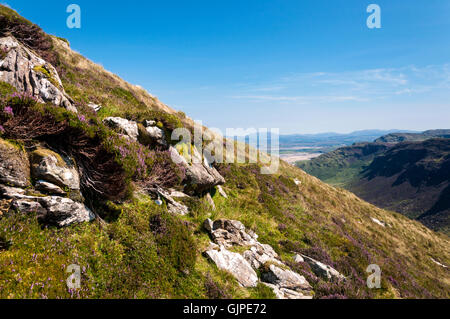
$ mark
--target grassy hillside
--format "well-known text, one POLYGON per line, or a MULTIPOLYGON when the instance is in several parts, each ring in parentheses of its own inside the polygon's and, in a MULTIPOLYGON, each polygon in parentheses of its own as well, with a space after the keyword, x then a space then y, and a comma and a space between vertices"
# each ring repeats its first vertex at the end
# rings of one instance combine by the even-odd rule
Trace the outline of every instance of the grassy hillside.
MULTIPOLYGON (((9 95, 15 89, 2 84, 0 109, 12 104, 18 121, 38 120, 48 130, 46 135, 37 129, 19 133, 11 124, 11 118, 4 119, 5 132, 2 137, 25 149, 36 143, 52 143, 54 148, 69 150, 83 161, 86 151, 96 150, 89 157, 101 150, 102 157, 92 160, 98 170, 103 168, 101 193, 90 193, 88 201, 99 217, 94 222, 66 228, 42 227, 33 214, 7 214, 8 200, 0 200, 0 298, 270 298, 275 296, 268 287, 242 288, 230 274, 220 270, 201 255, 211 240, 202 225, 205 219, 230 218, 242 221, 245 226, 258 234, 260 242, 270 244, 285 262, 312 284, 316 298, 449 298, 450 277, 447 269, 435 263, 450 264, 449 237, 431 231, 419 223, 395 213, 376 208, 344 190, 332 187, 296 168, 283 163, 276 175, 262 175, 257 164, 241 164, 217 165, 218 169, 227 181, 224 186, 228 199, 213 190, 212 197, 216 206, 216 211, 202 197, 193 197, 182 200, 191 210, 187 216, 169 214, 166 205, 158 206, 152 197, 144 191, 142 185, 156 178, 163 183, 176 168, 168 165, 169 159, 156 150, 148 149, 137 143, 128 144, 101 123, 101 118, 111 114, 134 118, 146 114, 162 122, 168 130, 180 125, 190 125, 183 114, 174 111, 141 89, 129 84, 70 50, 65 41, 45 35, 39 28, 25 29, 28 36, 50 39, 51 43, 46 49, 30 42, 30 47, 43 56, 51 57, 60 74, 64 87, 79 106, 79 115, 52 106, 33 103, 26 98, 16 99, 9 95), (326 282, 314 275, 306 263, 292 263, 293 252, 301 252, 330 265, 348 277, 347 281, 338 283, 326 282), (82 290, 72 291, 67 289, 65 268, 71 264, 82 265, 82 290), (367 266, 376 263, 382 268, 382 289, 369 290, 365 283, 367 266), (101 103, 105 108, 97 115, 85 108, 88 102, 101 103), (127 150, 125 157, 116 149, 120 146, 127 150), (145 154, 146 162, 139 161, 138 154, 145 154), (384 223, 385 227, 373 222, 374 218, 384 223), (78 145, 89 145, 87 149, 78 145)), ((0 5, 0 15, 7 16, 9 25, 22 26, 25 22, 0 5)), ((170 187, 180 187, 180 180, 175 178, 170 181, 170 187)), ((11 32, 20 40, 20 33, 11 32)))

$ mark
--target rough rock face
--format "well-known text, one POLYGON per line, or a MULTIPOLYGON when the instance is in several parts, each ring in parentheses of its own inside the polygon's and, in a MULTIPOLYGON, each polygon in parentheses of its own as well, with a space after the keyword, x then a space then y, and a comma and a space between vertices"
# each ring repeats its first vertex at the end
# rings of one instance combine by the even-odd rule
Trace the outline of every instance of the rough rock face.
POLYGON ((251 272, 248 269, 258 270, 261 275, 260 281, 272 288, 278 299, 312 299, 311 287, 304 277, 290 270, 280 259, 278 255, 270 245, 262 244, 257 240, 258 236, 250 230, 246 230, 245 226, 239 221, 221 219, 213 222, 209 219, 204 222, 205 229, 209 232, 214 243, 204 254, 220 268, 228 271, 235 276, 240 283, 245 286, 242 282, 242 277, 247 278, 251 272), (242 254, 232 253, 228 249, 234 246, 249 247, 242 254))
POLYGON ((72 190, 80 190, 80 178, 78 172, 74 166, 65 162, 59 154, 47 149, 39 149, 31 153, 32 175, 35 179, 47 181, 56 185, 62 188, 68 188, 72 190))
POLYGON ((205 252, 206 256, 210 259, 216 264, 219 269, 225 270, 231 273, 238 281, 242 286, 247 287, 256 287, 258 282, 258 277, 256 273, 250 265, 240 254, 228 251, 228 250, 222 247, 219 251, 213 249, 205 252))
POLYGON ((182 156, 178 152, 172 145, 169 149, 171 157, 174 162, 183 166, 186 171, 186 181, 187 185, 185 190, 189 193, 199 193, 225 183, 224 178, 219 173, 206 159, 202 161, 202 157, 195 147, 192 148, 193 151, 191 163, 190 163, 182 156))
POLYGON ((0 138, 0 182, 4 184, 8 184, 14 186, 22 187, 26 187, 30 185, 30 168, 28 159, 26 153, 10 143, 0 138))
POLYGON ((51 183, 44 181, 40 180, 38 181, 37 181, 35 185, 35 189, 42 192, 46 194, 55 195, 64 195, 67 193, 58 186, 51 183))
POLYGON ((65 92, 60 79, 56 70, 53 66, 42 59, 33 52, 21 44, 12 36, 0 38, 0 48, 7 52, 5 58, 0 61, 0 81, 6 82, 13 86, 18 90, 29 94, 35 97, 42 103, 49 102, 55 105, 64 107, 74 112, 78 112, 73 105, 69 96, 65 92))
POLYGON ((64 227, 76 223, 88 222, 95 219, 95 215, 84 205, 80 203, 75 202, 68 198, 53 196, 49 197, 43 197, 37 199, 38 203, 47 211, 39 217, 47 224, 51 224, 55 225, 59 227, 64 227))
POLYGON ((83 204, 74 201, 68 198, 53 196, 43 197, 29 196, 25 195, 25 190, 0 186, 0 196, 6 198, 13 199, 11 206, 12 210, 16 210, 25 213, 36 213, 40 222, 61 227, 68 226, 72 224, 92 221, 95 217, 93 213, 83 204))
POLYGON ((126 119, 118 117, 108 117, 103 120, 104 124, 114 129, 120 130, 122 134, 123 134, 129 138, 134 141, 137 141, 138 139, 139 134, 138 127, 137 123, 133 121, 130 121, 126 119))

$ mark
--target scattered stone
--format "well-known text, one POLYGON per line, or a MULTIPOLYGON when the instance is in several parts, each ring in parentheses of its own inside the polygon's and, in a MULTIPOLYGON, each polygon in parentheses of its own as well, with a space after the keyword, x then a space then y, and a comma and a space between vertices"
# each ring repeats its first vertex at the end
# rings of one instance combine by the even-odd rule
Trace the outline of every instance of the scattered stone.
POLYGON ((170 213, 181 215, 183 216, 186 215, 190 212, 189 211, 188 207, 174 200, 170 195, 170 193, 160 188, 158 188, 158 194, 165 199, 167 203, 167 207, 170 213))
POLYGON ((231 273, 243 287, 256 287, 258 282, 258 277, 256 273, 250 265, 240 254, 228 251, 228 250, 222 247, 219 251, 214 249, 205 252, 206 256, 215 263, 218 268, 227 271, 231 273))
POLYGON ((156 121, 150 120, 145 120, 144 122, 144 126, 147 127, 157 126, 155 125, 157 124, 156 121))
POLYGON ((297 180, 299 179, 294 179, 294 183, 298 186, 301 185, 301 181, 297 180))
POLYGON ((80 178, 77 169, 72 165, 67 163, 59 154, 47 149, 42 149, 40 148, 31 153, 32 175, 35 179, 47 181, 56 185, 64 189, 68 188, 71 190, 80 190, 80 178))
POLYGON ((343 280, 346 278, 336 270, 330 266, 324 264, 307 256, 303 255, 299 256, 302 257, 310 266, 313 272, 318 276, 326 280, 333 280, 338 281, 343 280))
POLYGON ((210 234, 214 241, 216 243, 227 248, 229 248, 235 245, 242 246, 251 246, 257 244, 257 236, 252 232, 247 233, 245 227, 240 221, 220 219, 213 222, 212 223, 210 234))
POLYGON ((102 108, 102 106, 97 104, 92 103, 88 103, 88 107, 92 109, 94 112, 98 113, 102 108))
POLYGON ((211 207, 211 208, 214 212, 216 209, 216 207, 213 199, 212 198, 210 193, 206 193, 208 194, 205 196, 208 203, 211 207))
POLYGON ((18 91, 26 93, 34 97, 41 103, 51 103, 55 105, 64 107, 72 112, 78 112, 71 99, 65 92, 62 83, 56 70, 52 65, 41 58, 31 50, 17 41, 13 36, 0 38, 0 48, 7 51, 5 58, 0 59, 0 81, 8 83, 17 89, 18 91))
POLYGON ((126 119, 118 117, 108 117, 103 120, 104 124, 114 129, 118 130, 123 134, 129 138, 134 141, 137 141, 138 139, 139 134, 138 127, 137 123, 133 121, 130 121, 126 119))
POLYGON ((261 272, 261 280, 270 284, 276 285, 280 288, 284 288, 292 290, 303 290, 310 291, 312 288, 310 284, 306 280, 304 277, 290 270, 284 269, 273 264, 271 264, 267 267, 263 267, 265 268, 261 272))
POLYGON ((161 129, 155 126, 149 126, 145 128, 145 129, 150 139, 155 143, 163 146, 167 146, 167 143, 164 131, 161 129))
POLYGON ((431 257, 430 258, 432 261, 433 262, 438 265, 444 268, 448 268, 449 267, 437 261, 431 257))
POLYGON ((175 163, 184 167, 186 171, 186 185, 185 190, 188 194, 199 193, 209 190, 214 187, 225 183, 224 179, 215 168, 209 165, 205 165, 201 155, 200 155, 195 147, 192 147, 193 152, 190 163, 182 156, 178 152, 173 146, 169 146, 169 151, 172 159, 175 163))
POLYGON ((228 197, 228 196, 224 190, 223 189, 221 185, 218 185, 217 188, 219 192, 219 194, 223 197, 227 199, 228 197))
POLYGON ((295 263, 299 263, 304 262, 304 258, 301 255, 297 254, 293 256, 293 260, 295 263))
POLYGON ((29 161, 26 152, 22 150, 18 147, 0 138, 0 182, 8 185, 27 188, 30 184, 30 170, 29 161))
POLYGON ((373 222, 383 227, 386 227, 386 224, 383 222, 375 218, 371 218, 373 222))

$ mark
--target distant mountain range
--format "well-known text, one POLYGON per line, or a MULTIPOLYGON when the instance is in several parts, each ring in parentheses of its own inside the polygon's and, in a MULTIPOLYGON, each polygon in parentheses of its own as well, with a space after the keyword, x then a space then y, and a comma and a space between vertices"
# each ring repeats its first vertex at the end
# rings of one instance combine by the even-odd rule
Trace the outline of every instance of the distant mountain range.
POLYGON ((297 166, 309 173, 330 184, 348 189, 363 199, 383 208, 399 212, 413 219, 417 219, 432 229, 449 233, 450 193, 450 130, 433 130, 420 133, 392 133, 378 138, 372 143, 357 143, 350 146, 340 148, 309 161, 298 162, 297 166))

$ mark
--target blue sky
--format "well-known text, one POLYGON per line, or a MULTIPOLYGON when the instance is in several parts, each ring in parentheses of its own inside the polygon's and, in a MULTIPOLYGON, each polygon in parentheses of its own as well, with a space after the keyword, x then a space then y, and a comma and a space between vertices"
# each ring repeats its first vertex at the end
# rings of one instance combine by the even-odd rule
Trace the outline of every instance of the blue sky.
POLYGON ((294 1, 238 0, 216 1, 86 1, 82 0, 28 1, 0 0, 43 28, 46 32, 67 38, 74 49, 130 82, 141 86, 175 109, 184 111, 195 120, 202 120, 205 125, 222 129, 229 127, 280 128, 281 133, 348 132, 361 129, 415 129, 450 128, 450 0, 298 0, 294 1), (66 7, 73 2, 80 5, 82 12, 82 29, 69 29, 66 25, 66 7), (381 6, 382 29, 367 29, 367 7, 371 2, 381 6))

